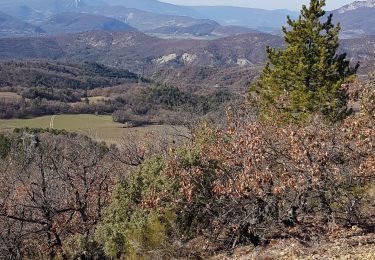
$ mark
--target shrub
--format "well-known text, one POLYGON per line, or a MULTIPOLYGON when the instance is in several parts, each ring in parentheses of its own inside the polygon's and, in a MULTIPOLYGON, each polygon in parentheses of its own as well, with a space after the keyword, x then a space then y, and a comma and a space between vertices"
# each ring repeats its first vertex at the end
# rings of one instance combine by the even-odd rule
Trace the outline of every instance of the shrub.
POLYGON ((68 259, 105 259, 105 255, 100 246, 92 237, 87 237, 80 234, 77 234, 70 237, 66 238, 63 244, 63 250, 65 254, 68 259))
POLYGON ((169 252, 167 249, 174 245, 168 240, 173 228, 175 215, 166 198, 173 193, 173 184, 168 182, 162 173, 164 166, 164 159, 156 157, 146 161, 134 172, 127 178, 118 182, 116 186, 111 205, 106 210, 102 222, 99 226, 96 233, 96 237, 99 242, 103 244, 104 250, 107 256, 114 257, 123 257, 127 259, 160 258, 169 252))
POLYGON ((10 143, 9 139, 5 136, 1 134, 0 135, 0 159, 4 159, 8 154, 10 147, 10 143))
POLYGON ((232 113, 225 128, 221 129, 206 125, 195 137, 193 144, 179 153, 175 153, 167 163, 166 175, 179 184, 180 196, 177 205, 180 213, 178 219, 180 225, 189 232, 190 237, 205 236, 215 248, 230 249, 240 243, 257 243, 282 236, 301 236, 305 239, 309 239, 310 227, 324 223, 335 223, 345 225, 358 224, 361 219, 361 203, 366 194, 366 184, 375 177, 375 156, 373 146, 375 138, 375 131, 369 123, 358 124, 367 114, 352 116, 342 123, 328 126, 318 117, 306 126, 293 125, 281 127, 276 124, 267 124, 254 120, 247 120, 237 117, 232 113))
POLYGON ((0 164, 0 245, 1 243, 0 258, 4 258, 29 259, 62 258, 67 260, 67 255, 85 254, 93 248, 94 244, 90 241, 96 225, 102 215, 102 211, 110 202, 114 179, 120 166, 119 162, 112 157, 117 151, 83 136, 64 133, 55 133, 38 129, 24 129, 21 133, 12 135, 8 156, 0 164), (74 247, 69 241, 75 237, 80 242, 74 247))

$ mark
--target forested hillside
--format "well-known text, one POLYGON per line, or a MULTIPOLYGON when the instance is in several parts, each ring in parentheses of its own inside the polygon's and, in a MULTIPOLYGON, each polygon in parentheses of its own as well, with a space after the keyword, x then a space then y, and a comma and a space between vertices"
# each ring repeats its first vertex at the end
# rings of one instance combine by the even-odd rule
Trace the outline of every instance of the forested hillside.
POLYGON ((66 88, 75 89, 92 89, 98 87, 108 87, 128 82, 138 82, 139 76, 126 70, 119 69, 108 67, 95 63, 70 63, 66 62, 36 61, 8 61, 0 62, 0 76, 1 78, 0 87, 9 87, 13 88, 18 87, 25 88, 29 88, 41 86, 49 88, 62 89, 66 88))
POLYGON ((199 91, 185 91, 174 86, 161 85, 141 76, 128 71, 105 66, 95 63, 73 63, 42 60, 16 61, 0 62, 0 118, 28 118, 43 115, 50 115, 64 113, 69 113, 73 114, 84 113, 104 115, 108 114, 113 115, 114 121, 131 125, 160 124, 173 124, 184 123, 187 118, 198 117, 220 110, 220 106, 231 100, 238 94, 234 91, 226 88, 207 89, 203 93, 199 91), (14 98, 9 98, 10 94, 14 98))
MULTIPOLYGON (((266 60, 265 46, 280 47, 284 44, 281 37, 258 33, 247 34, 209 41, 165 39, 155 38, 139 33, 87 32, 89 33, 73 34, 55 37, 23 39, 0 39, 0 59, 45 59, 66 60, 78 62, 84 61, 97 62, 114 67, 125 68, 163 84, 182 84, 178 87, 192 87, 191 80, 197 81, 195 86, 200 85, 212 87, 216 85, 228 86, 235 85, 244 89, 248 83, 254 79, 254 74, 266 60), (173 71, 177 73, 168 73, 168 77, 163 77, 163 71, 173 71), (240 71, 249 71, 248 76, 238 75, 240 71), (188 75, 183 79, 178 79, 181 74, 188 75), (161 74, 155 73, 161 70, 161 74), (236 81, 242 84, 232 83, 236 81), (222 75, 226 75, 224 79, 222 75)), ((362 39, 341 40, 341 51, 348 53, 348 58, 354 62, 361 61, 360 74, 366 74, 370 71, 373 60, 374 45, 375 39, 371 37, 362 39)))

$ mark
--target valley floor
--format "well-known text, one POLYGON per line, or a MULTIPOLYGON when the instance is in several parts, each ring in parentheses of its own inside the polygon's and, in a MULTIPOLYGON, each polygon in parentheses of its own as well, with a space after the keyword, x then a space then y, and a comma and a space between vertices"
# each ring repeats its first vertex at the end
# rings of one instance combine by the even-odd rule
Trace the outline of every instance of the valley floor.
POLYGON ((108 116, 83 114, 79 114, 75 115, 67 115, 45 116, 28 119, 0 119, 0 132, 11 131, 16 128, 52 128, 58 130, 66 130, 70 132, 74 132, 88 136, 98 141, 104 141, 109 144, 117 144, 121 142, 123 138, 125 138, 130 135, 134 138, 143 138, 145 134, 151 133, 164 136, 167 135, 174 135, 182 132, 186 132, 185 128, 177 126, 163 125, 150 125, 138 127, 127 128, 124 124, 113 122, 112 117, 108 116))

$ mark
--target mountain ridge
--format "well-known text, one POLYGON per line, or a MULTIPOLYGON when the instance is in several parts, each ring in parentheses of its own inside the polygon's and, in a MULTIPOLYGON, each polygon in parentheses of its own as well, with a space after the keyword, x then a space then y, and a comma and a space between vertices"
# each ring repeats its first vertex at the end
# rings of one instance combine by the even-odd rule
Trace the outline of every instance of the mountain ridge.
MULTIPOLYGON (((102 32, 98 31, 39 38, 6 38, 0 39, 0 59, 31 59, 35 58, 68 59, 75 61, 96 61, 107 65, 129 69, 136 72, 152 70, 159 66, 178 67, 193 66, 234 67, 261 65, 266 61, 266 46, 279 48, 283 46, 284 38, 264 33, 251 33, 211 40, 173 39, 164 39, 153 37, 137 32, 102 32)), ((355 60, 364 61, 373 59, 373 53, 375 49, 375 36, 362 39, 341 40, 341 52, 347 52, 349 57, 355 60)))
MULTIPOLYGON (((123 8, 133 9, 133 13, 140 13, 140 11, 153 13, 154 17, 157 15, 163 15, 168 22, 173 20, 165 16, 175 16, 179 21, 188 18, 198 20, 214 20, 225 26, 226 25, 240 26, 272 32, 281 27, 285 22, 286 14, 295 14, 291 11, 280 10, 270 11, 257 9, 233 7, 225 7, 226 11, 222 12, 221 7, 211 7, 208 11, 202 10, 206 7, 192 7, 175 5, 152 0, 127 0, 123 1, 115 0, 94 0, 96 1, 82 0, 78 1, 74 0, 31 0, 27 1, 23 0, 16 0, 14 1, 6 0, 0 3, 0 8, 7 11, 11 15, 28 22, 40 21, 44 16, 44 19, 54 14, 61 12, 90 12, 108 16, 118 19, 124 18, 124 14, 121 15, 117 9, 126 10, 123 8), (228 15, 223 19, 215 19, 224 14, 228 15), (255 20, 250 18, 260 12, 255 20), (237 12, 233 14, 232 8, 237 12), (19 11, 22 6, 23 11, 19 11), (262 20, 267 22, 260 22, 262 20)), ((165 24, 158 27, 166 27, 165 24)), ((192 24, 180 27, 188 27, 192 24)), ((160 16, 159 21, 164 18, 160 16)))
POLYGON ((84 13, 79 13, 66 12, 62 13, 59 13, 50 17, 40 25, 43 30, 51 34, 72 33, 76 32, 93 31, 97 30, 110 31, 124 31, 133 32, 137 30, 129 25, 118 20, 104 16, 92 14, 84 13))
POLYGON ((340 38, 357 38, 375 35, 375 0, 370 0, 368 1, 357 1, 338 9, 328 13, 333 14, 333 23, 340 23, 341 27, 340 38))
POLYGON ((342 7, 336 10, 338 13, 342 14, 346 12, 355 10, 361 8, 375 8, 375 0, 368 0, 366 1, 356 1, 352 3, 345 5, 342 7))
MULTIPOLYGON (((126 23, 142 32, 166 38, 171 37, 181 37, 185 38, 204 37, 215 38, 259 31, 280 35, 280 27, 286 23, 286 16, 290 14, 292 19, 297 17, 297 13, 287 10, 271 10, 226 6, 181 6, 163 3, 155 0, 127 0, 123 1, 115 0, 28 0, 17 0, 13 1, 5 0, 0 5, 7 13, 36 26, 51 27, 45 31, 52 32, 56 31, 63 33, 80 32, 90 30, 101 30, 104 26, 84 26, 80 29, 62 29, 59 24, 54 28, 48 25, 52 17, 62 13, 87 13, 104 16, 120 21, 111 20, 114 30, 124 30, 125 25, 119 23, 126 23), (224 26, 235 26, 236 30, 224 26)), ((375 35, 375 0, 357 1, 327 13, 334 13, 333 22, 341 22, 342 30, 340 37, 345 38, 355 38, 375 35)), ((103 17, 98 16, 97 22, 92 15, 91 22, 97 25, 103 23, 103 17)), ((7 36, 4 31, 3 37, 7 36)))
POLYGON ((0 37, 6 37, 10 35, 10 34, 14 36, 20 37, 21 36, 35 36, 40 35, 45 33, 45 31, 39 27, 25 22, 13 17, 6 14, 0 11, 0 37))

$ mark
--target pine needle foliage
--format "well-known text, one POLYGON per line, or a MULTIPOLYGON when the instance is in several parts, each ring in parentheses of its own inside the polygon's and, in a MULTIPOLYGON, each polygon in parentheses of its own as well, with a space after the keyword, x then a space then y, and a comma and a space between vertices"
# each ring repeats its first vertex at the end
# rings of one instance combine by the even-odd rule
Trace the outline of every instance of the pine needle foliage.
POLYGON ((261 108, 263 117, 267 120, 279 119, 285 122, 297 122, 306 121, 310 115, 317 112, 322 114, 330 121, 337 121, 345 117, 349 112, 347 105, 348 97, 347 90, 344 85, 352 81, 356 74, 359 65, 352 67, 346 57, 346 53, 338 54, 340 25, 332 25, 332 14, 327 16, 323 8, 325 4, 325 0, 311 0, 309 6, 303 5, 299 19, 293 20, 287 16, 287 26, 282 28, 286 45, 284 49, 267 48, 268 61, 258 81, 250 87, 250 99, 256 100, 261 108))

